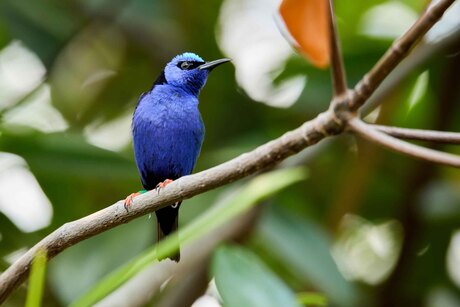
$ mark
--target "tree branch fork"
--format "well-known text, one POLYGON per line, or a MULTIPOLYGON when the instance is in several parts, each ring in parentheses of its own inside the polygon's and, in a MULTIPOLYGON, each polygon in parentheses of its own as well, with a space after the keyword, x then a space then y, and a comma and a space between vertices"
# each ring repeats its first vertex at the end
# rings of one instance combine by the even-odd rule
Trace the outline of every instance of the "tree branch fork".
POLYGON ((454 167, 460 168, 460 157, 402 141, 398 138, 412 139, 454 144, 460 144, 460 133, 434 131, 388 127, 368 124, 360 119, 359 110, 366 101, 388 75, 402 60, 416 43, 441 17, 444 12, 455 0, 441 0, 427 9, 410 29, 400 38, 393 45, 368 74, 352 89, 347 89, 345 73, 339 47, 339 42, 335 28, 332 5, 330 7, 330 23, 332 71, 332 77, 334 81, 334 97, 331 102, 329 109, 295 129, 251 151, 219 165, 198 173, 182 177, 170 184, 159 193, 151 191, 136 197, 128 212, 121 201, 80 219, 64 224, 35 245, 0 275, 0 304, 27 278, 33 258, 37 250, 46 250, 49 260, 65 249, 81 241, 146 214, 167 206, 172 203, 189 198, 248 176, 276 164, 325 138, 348 132, 356 135, 394 151, 420 159, 454 167))

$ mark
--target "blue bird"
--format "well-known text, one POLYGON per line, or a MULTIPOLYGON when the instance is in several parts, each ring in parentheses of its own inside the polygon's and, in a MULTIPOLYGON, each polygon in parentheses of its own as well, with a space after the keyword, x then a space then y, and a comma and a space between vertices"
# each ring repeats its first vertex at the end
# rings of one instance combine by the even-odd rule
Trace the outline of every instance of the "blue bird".
MULTIPOLYGON (((180 177, 191 173, 199 155, 204 137, 204 125, 198 107, 198 98, 200 91, 203 87, 211 70, 219 65, 231 60, 221 59, 207 63, 198 55, 188 52, 176 56, 165 67, 149 91, 141 95, 133 116, 132 127, 135 160, 140 174, 142 184, 145 190, 129 195, 125 201, 125 207, 128 209, 132 202, 134 197, 148 190, 164 188, 167 184, 180 177)), ((178 214, 180 202, 156 211, 158 226, 158 241, 178 229, 178 214)), ((180 252, 170 258, 175 261, 180 261, 180 252)))

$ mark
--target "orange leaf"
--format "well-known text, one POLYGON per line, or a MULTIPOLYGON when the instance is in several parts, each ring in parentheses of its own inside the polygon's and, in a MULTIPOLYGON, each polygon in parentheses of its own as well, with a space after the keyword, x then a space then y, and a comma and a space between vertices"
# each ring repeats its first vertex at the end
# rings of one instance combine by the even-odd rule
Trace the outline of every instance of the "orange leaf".
POLYGON ((315 65, 320 68, 324 68, 328 66, 329 62, 329 38, 328 15, 328 4, 327 0, 283 0, 280 6, 279 11, 281 19, 284 22, 285 28, 288 32, 289 38, 295 42, 295 47, 315 65))

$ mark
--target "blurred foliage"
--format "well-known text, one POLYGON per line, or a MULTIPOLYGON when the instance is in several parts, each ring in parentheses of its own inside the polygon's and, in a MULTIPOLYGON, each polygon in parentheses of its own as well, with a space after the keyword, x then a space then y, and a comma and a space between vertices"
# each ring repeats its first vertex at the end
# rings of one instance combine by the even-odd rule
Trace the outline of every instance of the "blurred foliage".
POLYGON ((46 270, 47 258, 46 251, 38 250, 33 260, 31 270, 27 298, 25 306, 28 307, 32 307, 41 306, 43 291, 45 284, 45 274, 46 270))
MULTIPOLYGON (((220 204, 207 211, 181 229, 180 240, 182 246, 196 242, 199 238, 214 231, 220 226, 236 218, 249 209, 268 197, 294 183, 298 182, 306 177, 305 171, 298 168, 273 171, 273 172, 261 175, 250 181, 248 185, 235 191, 231 196, 220 204)), ((72 306, 86 306, 93 305, 100 300, 112 292, 135 275, 159 259, 164 259, 166 256, 174 254, 179 248, 178 241, 171 237, 168 237, 160 243, 151 248, 126 265, 111 274, 96 285, 95 286, 86 284, 86 288, 91 289, 84 295, 74 302, 72 302, 72 306)))
MULTIPOLYGON (((235 56, 235 67, 225 65, 213 72, 200 96, 200 108, 206 127, 205 143, 195 171, 200 171, 230 159, 290 130, 327 108, 331 94, 329 71, 317 69, 291 51, 267 77, 273 88, 298 75, 306 76, 306 85, 293 103, 279 109, 252 98, 241 75, 241 66, 279 61, 277 52, 259 52, 260 56, 249 61, 228 53, 228 45, 221 43, 228 33, 222 21, 230 6, 237 11, 236 20, 250 10, 271 12, 261 17, 274 28, 247 28, 244 32, 261 35, 258 42, 241 44, 238 36, 230 46, 241 51, 255 47, 265 39, 267 31, 283 42, 272 18, 279 2, 252 0, 196 1, 107 0, 87 1, 80 0, 66 1, 1 0, 0 5, 0 271, 4 269, 27 248, 64 223, 88 215, 140 189, 129 133, 130 118, 140 94, 149 89, 166 62, 173 56, 184 51, 193 51, 210 60, 225 56, 235 56), (30 175, 26 181, 19 173, 30 175)), ((257 227, 243 246, 218 249, 212 265, 222 297, 227 298, 220 274, 230 269, 227 284, 246 282, 243 273, 254 279, 254 297, 303 301, 302 293, 313 291, 335 306, 442 306, 460 301, 460 262, 453 239, 460 226, 460 173, 456 170, 418 161, 386 151, 348 136, 341 136, 329 142, 323 142, 291 159, 287 163, 309 166, 309 180, 280 191, 267 202, 257 227), (241 273, 233 268, 246 267, 241 273)), ((377 98, 382 104, 368 119, 383 124, 441 130, 460 131, 460 79, 459 27, 452 48, 440 48, 422 62, 409 56, 405 63, 416 63, 398 82, 377 98)), ((43 306, 63 306, 85 293, 105 276, 142 253, 154 242, 155 221, 146 217, 116 228, 69 248, 47 265, 43 306)), ((343 0, 335 2, 349 86, 353 85, 368 71, 391 44, 393 38, 388 31, 400 30, 422 11, 427 2, 419 0, 394 1, 374 0, 364 2, 343 0), (391 22, 387 27, 380 27, 384 35, 372 34, 373 22, 391 22), (372 12, 379 12, 381 19, 373 17, 372 12)), ((223 195, 234 192, 235 184, 185 200, 181 210, 181 224, 185 225, 203 213, 223 195)), ((22 285, 7 302, 5 306, 23 306, 28 289, 22 285)), ((460 147, 423 144, 459 154, 460 147)), ((420 49, 438 48, 443 40, 422 43, 420 49)), ((403 72, 396 71, 390 78, 399 78, 403 72)), ((273 43, 272 49, 283 48, 279 43, 273 43)))
POLYGON ((256 256, 248 251, 241 248, 227 246, 223 246, 216 250, 213 262, 213 274, 216 280, 216 284, 226 306, 232 307, 243 306, 265 307, 288 306, 296 307, 301 305, 296 302, 294 293, 278 278, 263 265, 260 259, 256 256))

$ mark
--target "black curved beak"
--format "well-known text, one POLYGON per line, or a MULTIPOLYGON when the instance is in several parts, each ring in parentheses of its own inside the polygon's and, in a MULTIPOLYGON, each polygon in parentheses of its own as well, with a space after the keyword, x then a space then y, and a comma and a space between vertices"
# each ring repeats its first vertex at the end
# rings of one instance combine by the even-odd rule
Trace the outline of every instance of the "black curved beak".
POLYGON ((221 59, 219 59, 214 61, 208 62, 205 63, 199 66, 198 65, 198 69, 202 70, 206 70, 205 69, 210 71, 216 67, 224 63, 231 61, 231 59, 225 58, 221 59))

